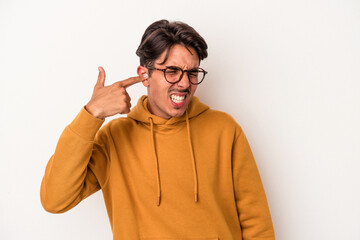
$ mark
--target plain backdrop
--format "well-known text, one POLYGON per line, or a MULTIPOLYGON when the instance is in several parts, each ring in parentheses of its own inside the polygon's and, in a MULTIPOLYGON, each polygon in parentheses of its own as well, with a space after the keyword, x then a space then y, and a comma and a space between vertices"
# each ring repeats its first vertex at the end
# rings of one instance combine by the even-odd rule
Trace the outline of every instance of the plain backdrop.
MULTIPOLYGON (((146 26, 159 19, 180 20, 193 26, 207 41, 209 56, 201 64, 209 73, 195 94, 211 108, 227 112, 233 116, 244 129, 256 160, 266 192, 277 238, 281 240, 317 240, 360 239, 360 109, 360 2, 356 0, 292 0, 212 1, 199 0, 167 1, 154 0, 128 1, 54 1, 36 0, 30 1, 0 0, 0 194, 0 240, 35 239, 113 239, 101 191, 96 193, 68 212, 61 214, 50 214, 43 209, 40 202, 40 185, 47 162, 53 153, 61 133, 90 99, 98 74, 97 66, 103 66, 107 74, 106 85, 135 75, 139 60, 135 53, 146 26)), ((128 88, 133 107, 141 95, 146 94, 146 88, 138 84, 128 88)), ((121 115, 117 115, 107 119, 106 122, 121 115)))

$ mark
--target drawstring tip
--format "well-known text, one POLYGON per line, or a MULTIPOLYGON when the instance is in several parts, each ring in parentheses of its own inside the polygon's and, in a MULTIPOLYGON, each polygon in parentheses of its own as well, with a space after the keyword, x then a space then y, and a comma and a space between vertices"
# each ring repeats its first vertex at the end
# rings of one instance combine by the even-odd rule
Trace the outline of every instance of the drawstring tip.
POLYGON ((195 193, 195 202, 198 202, 198 193, 195 193))
POLYGON ((158 206, 160 205, 160 197, 158 197, 157 207, 158 206))

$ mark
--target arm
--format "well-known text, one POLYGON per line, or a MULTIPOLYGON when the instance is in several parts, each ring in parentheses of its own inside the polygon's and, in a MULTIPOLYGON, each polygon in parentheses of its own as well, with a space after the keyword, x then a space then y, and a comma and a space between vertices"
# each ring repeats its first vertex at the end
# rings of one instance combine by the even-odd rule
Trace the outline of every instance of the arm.
POLYGON ((240 126, 240 130, 233 145, 233 157, 232 155, 234 188, 235 192, 237 210, 244 240, 274 240, 275 236, 271 217, 265 193, 256 163, 246 137, 240 126))
POLYGON ((106 149, 110 148, 107 142, 106 131, 104 128, 99 130, 106 117, 114 115, 118 113, 122 114, 130 112, 130 97, 126 91, 127 87, 147 79, 146 74, 121 81, 116 82, 109 86, 105 86, 105 72, 103 68, 99 67, 99 73, 97 82, 94 88, 92 97, 87 105, 83 107, 72 123, 67 126, 61 135, 54 153, 48 162, 42 182, 40 192, 41 202, 45 210, 54 213, 62 213, 74 207, 82 200, 97 191, 105 185, 109 176, 109 162, 110 160, 106 149))
POLYGON ((52 213, 61 213, 67 211, 75 206, 82 200, 100 189, 105 183, 108 177, 108 155, 106 149, 106 139, 102 131, 99 129, 104 121, 93 116, 83 107, 74 120, 65 128, 60 137, 56 147, 55 152, 51 157, 46 167, 45 173, 42 180, 40 194, 41 198, 41 202, 45 210, 52 213))

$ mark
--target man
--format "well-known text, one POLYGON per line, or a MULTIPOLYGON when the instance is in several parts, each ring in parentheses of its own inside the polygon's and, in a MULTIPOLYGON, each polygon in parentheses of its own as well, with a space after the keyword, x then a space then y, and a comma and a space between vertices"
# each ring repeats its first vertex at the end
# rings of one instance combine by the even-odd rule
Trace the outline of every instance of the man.
POLYGON ((146 29, 137 52, 140 59, 140 65, 137 70, 138 76, 121 81, 105 87, 105 73, 103 68, 99 67, 99 75, 90 101, 84 106, 76 117, 63 131, 55 150, 47 165, 41 186, 41 200, 44 208, 51 213, 65 212, 96 191, 102 190, 113 233, 114 239, 220 239, 269 240, 275 239, 269 208, 256 164, 244 132, 231 116, 225 113, 213 110, 199 100, 194 94, 198 85, 203 81, 207 72, 199 67, 200 61, 207 57, 207 45, 203 38, 189 25, 179 22, 171 22, 160 20, 152 24, 146 29), (142 81, 147 90, 147 96, 142 96, 135 107, 130 110, 130 98, 125 88, 142 81), (114 119, 100 129, 106 117, 118 114, 128 113, 127 117, 114 119))

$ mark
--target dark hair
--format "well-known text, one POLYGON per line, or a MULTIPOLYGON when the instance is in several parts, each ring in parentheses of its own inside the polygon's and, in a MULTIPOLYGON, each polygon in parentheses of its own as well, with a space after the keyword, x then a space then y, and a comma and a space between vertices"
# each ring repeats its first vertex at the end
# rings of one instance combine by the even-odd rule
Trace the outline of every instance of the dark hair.
MULTIPOLYGON (((199 62, 204 59, 208 56, 207 49, 207 45, 205 41, 199 34, 196 30, 187 24, 179 21, 170 22, 164 19, 155 22, 150 25, 145 31, 142 37, 141 42, 135 54, 140 57, 140 66, 153 67, 155 60, 166 50, 166 55, 164 61, 160 64, 164 64, 167 60, 169 54, 169 50, 172 46, 176 44, 180 44, 186 47, 193 47, 196 51, 199 58, 199 62)), ((151 71, 148 72, 151 74, 151 71)))

